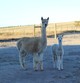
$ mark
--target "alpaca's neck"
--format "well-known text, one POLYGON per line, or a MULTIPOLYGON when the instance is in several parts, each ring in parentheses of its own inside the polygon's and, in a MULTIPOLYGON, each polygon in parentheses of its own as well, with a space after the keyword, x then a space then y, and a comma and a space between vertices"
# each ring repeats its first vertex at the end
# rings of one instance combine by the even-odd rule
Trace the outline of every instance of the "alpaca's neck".
POLYGON ((44 44, 48 43, 47 42, 46 31, 46 27, 43 27, 42 25, 41 36, 43 45, 44 44))
POLYGON ((62 49, 62 42, 59 42, 59 49, 62 49))

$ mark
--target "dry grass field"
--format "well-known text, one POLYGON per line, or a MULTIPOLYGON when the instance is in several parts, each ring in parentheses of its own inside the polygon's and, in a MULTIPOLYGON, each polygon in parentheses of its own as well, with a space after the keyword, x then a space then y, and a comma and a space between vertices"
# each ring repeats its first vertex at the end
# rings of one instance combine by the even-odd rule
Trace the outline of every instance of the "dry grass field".
MULTIPOLYGON (((34 37, 34 34, 36 36, 40 36, 41 31, 40 28, 35 28, 34 30, 34 25, 26 25, 24 26, 18 26, 4 27, 5 28, 1 27, 0 28, 0 40, 8 39, 12 39, 24 37, 34 37), (34 31, 35 29, 35 33, 34 31)), ((78 26, 80 26, 80 22, 72 21, 74 22, 70 22, 58 23, 51 23, 48 25, 47 32, 47 36, 51 36, 52 34, 52 36, 56 33, 57 34, 62 33, 68 31, 66 32, 70 31, 74 31, 72 32, 76 31, 80 31, 80 27, 78 26)), ((40 25, 35 25, 38 26, 40 25)))

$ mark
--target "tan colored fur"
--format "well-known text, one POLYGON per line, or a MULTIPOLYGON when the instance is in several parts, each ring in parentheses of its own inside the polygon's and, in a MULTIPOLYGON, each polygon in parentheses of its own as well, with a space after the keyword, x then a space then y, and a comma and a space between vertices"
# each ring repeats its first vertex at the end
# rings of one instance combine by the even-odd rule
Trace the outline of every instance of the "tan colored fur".
POLYGON ((63 58, 64 52, 62 44, 62 35, 59 35, 58 38, 58 43, 60 44, 56 44, 52 45, 52 50, 54 63, 54 67, 57 67, 59 71, 60 70, 63 69, 63 58))
POLYGON ((38 65, 40 65, 40 69, 43 70, 43 52, 46 47, 47 43, 46 32, 46 26, 47 28, 49 18, 45 19, 44 20, 42 16, 41 20, 42 22, 41 33, 42 31, 41 35, 43 36, 39 37, 31 37, 33 38, 25 37, 20 39, 17 43, 17 47, 19 51, 19 55, 20 63, 23 69, 24 67, 25 69, 25 64, 24 66, 25 61, 26 60, 24 60, 26 55, 31 54, 33 55, 33 64, 34 70, 38 70, 38 65))
POLYGON ((19 47, 19 51, 20 49, 23 49, 24 51, 28 51, 28 53, 37 53, 37 52, 39 53, 42 52, 44 48, 46 47, 47 44, 46 42, 43 43, 42 40, 42 39, 37 37, 37 38, 34 37, 34 38, 28 38, 29 37, 22 38, 18 41, 17 45, 19 47), (19 47, 20 46, 20 47, 19 47))

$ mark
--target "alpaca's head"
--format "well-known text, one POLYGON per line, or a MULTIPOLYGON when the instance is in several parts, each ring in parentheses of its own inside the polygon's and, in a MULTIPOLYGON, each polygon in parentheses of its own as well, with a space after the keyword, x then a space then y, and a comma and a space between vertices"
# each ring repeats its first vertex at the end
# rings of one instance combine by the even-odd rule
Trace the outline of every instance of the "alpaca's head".
POLYGON ((43 19, 43 17, 41 17, 42 25, 42 26, 46 28, 48 24, 49 18, 49 16, 47 19, 43 19))
POLYGON ((63 35, 58 35, 58 42, 61 43, 62 43, 62 41, 63 35))

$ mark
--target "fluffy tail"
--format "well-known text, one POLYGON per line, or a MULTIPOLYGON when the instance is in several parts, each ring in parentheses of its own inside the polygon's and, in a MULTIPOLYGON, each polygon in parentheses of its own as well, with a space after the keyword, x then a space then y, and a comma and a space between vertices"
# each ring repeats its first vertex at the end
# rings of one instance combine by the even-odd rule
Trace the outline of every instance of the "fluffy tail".
POLYGON ((17 47, 19 51, 20 50, 22 43, 21 45, 20 39, 17 43, 17 47))

